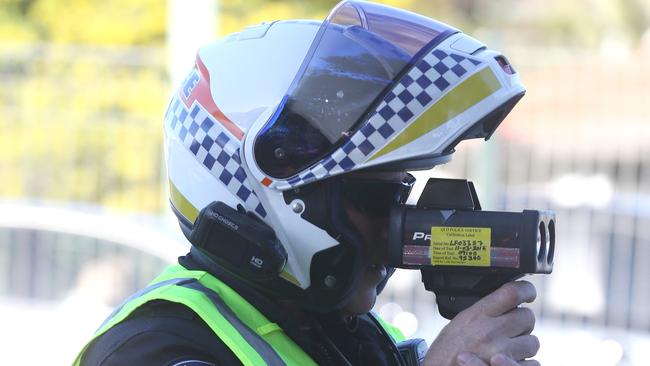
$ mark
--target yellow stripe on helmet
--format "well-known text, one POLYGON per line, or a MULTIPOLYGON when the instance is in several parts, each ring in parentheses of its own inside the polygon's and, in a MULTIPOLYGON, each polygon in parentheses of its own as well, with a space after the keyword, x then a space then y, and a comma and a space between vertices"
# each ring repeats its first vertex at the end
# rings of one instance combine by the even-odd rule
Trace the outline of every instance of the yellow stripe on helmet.
POLYGON ((183 195, 173 183, 170 179, 169 181, 170 191, 170 199, 172 204, 176 209, 180 213, 191 222, 194 223, 200 211, 190 203, 183 195))

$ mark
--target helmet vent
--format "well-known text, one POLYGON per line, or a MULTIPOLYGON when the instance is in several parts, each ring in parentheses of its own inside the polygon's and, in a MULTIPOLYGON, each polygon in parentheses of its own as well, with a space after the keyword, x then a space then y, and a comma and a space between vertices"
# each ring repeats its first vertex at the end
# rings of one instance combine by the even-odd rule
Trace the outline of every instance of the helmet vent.
POLYGON ((495 59, 506 74, 511 75, 515 74, 516 72, 512 66, 504 56, 496 56, 495 59))

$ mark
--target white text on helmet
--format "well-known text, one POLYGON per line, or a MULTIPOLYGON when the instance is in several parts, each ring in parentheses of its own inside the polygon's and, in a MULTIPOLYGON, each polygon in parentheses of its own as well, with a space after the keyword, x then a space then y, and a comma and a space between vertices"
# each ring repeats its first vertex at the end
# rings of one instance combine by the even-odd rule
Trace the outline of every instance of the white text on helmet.
POLYGON ((231 228, 232 230, 237 231, 239 228, 239 226, 233 222, 222 216, 217 214, 215 214, 216 219, 223 224, 231 228))

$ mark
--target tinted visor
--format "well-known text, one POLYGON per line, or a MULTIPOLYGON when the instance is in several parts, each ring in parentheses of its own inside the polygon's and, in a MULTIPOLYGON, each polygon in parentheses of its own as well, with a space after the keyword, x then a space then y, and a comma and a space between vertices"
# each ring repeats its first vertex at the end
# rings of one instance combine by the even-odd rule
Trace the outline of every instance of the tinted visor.
POLYGON ((348 1, 339 4, 323 23, 301 68, 276 113, 258 135, 254 147, 256 159, 261 169, 271 177, 286 178, 296 174, 325 157, 354 133, 374 107, 425 47, 440 37, 446 36, 457 31, 434 20, 405 11, 381 5, 362 2, 348 1))

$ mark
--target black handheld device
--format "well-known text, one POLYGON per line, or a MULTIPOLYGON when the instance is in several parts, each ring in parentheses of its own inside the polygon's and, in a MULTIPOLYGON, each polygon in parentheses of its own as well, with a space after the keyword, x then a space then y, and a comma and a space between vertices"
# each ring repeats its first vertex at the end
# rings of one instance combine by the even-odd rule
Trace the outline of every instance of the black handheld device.
POLYGON ((552 272, 555 247, 555 215, 553 211, 539 210, 525 210, 521 212, 499 212, 482 210, 473 184, 467 180, 433 179, 428 181, 416 206, 398 206, 393 208, 390 215, 389 246, 389 265, 399 268, 420 269, 426 290, 435 292, 440 314, 449 319, 502 285, 526 274, 540 273, 547 274, 552 272))

